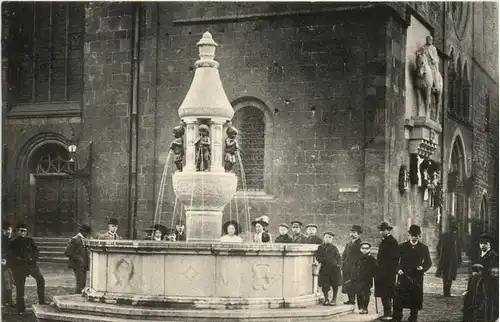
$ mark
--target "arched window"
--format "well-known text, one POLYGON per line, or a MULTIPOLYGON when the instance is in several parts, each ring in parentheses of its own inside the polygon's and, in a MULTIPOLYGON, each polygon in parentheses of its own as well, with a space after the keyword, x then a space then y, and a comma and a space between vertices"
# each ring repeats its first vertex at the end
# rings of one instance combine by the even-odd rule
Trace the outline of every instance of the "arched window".
POLYGON ((239 135, 241 163, 243 167, 245 182, 243 182, 242 170, 238 161, 235 169, 238 176, 242 180, 238 180, 238 190, 259 191, 264 191, 264 173, 265 137, 265 115, 259 108, 252 106, 246 106, 236 111, 232 124, 239 130, 239 135))
POLYGON ((488 202, 486 195, 483 195, 481 202, 479 217, 481 223, 481 227, 483 232, 490 232, 490 223, 491 225, 489 213, 488 202))
POLYGON ((451 158, 450 171, 448 175, 448 190, 450 194, 449 199, 449 206, 450 214, 456 219, 458 226, 458 231, 462 244, 467 243, 467 239, 469 231, 469 226, 467 208, 467 199, 464 192, 463 183, 466 175, 465 172, 465 164, 463 144, 459 136, 457 136, 453 145, 451 153, 451 158))
POLYGON ((470 94, 471 84, 469 78, 468 72, 467 61, 465 61, 464 66, 463 72, 462 91, 462 111, 461 116, 462 114, 463 120, 467 123, 471 122, 470 121, 469 117, 470 105, 470 94))
POLYGON ((454 111, 457 112, 453 115, 459 119, 463 119, 463 106, 462 85, 462 63, 460 55, 457 60, 456 69, 455 86, 454 90, 455 98, 455 106, 454 111))
POLYGON ((452 48, 450 55, 451 58, 448 64, 448 112, 455 116, 456 112, 456 88, 455 90, 456 82, 456 76, 457 78, 455 67, 455 58, 454 51, 452 48))

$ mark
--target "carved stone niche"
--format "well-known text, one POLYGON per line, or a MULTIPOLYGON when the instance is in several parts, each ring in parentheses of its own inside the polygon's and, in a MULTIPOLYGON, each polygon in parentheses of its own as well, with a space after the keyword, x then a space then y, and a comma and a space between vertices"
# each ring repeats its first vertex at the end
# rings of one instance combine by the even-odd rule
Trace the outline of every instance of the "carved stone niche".
POLYGON ((425 117, 419 116, 415 116, 410 119, 405 119, 405 126, 409 134, 408 137, 408 146, 410 155, 416 154, 421 158, 425 160, 431 160, 436 162, 440 161, 434 154, 439 145, 439 136, 442 131, 441 125, 435 121, 425 117))

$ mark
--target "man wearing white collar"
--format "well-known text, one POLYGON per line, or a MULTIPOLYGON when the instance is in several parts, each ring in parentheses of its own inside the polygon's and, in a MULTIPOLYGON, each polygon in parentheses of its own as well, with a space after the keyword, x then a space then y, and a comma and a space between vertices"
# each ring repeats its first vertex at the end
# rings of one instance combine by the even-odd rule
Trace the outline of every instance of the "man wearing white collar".
POLYGON ((80 294, 85 287, 87 275, 89 268, 89 262, 90 262, 88 250, 84 243, 86 239, 90 236, 91 230, 91 226, 84 224, 82 224, 79 229, 79 233, 75 236, 70 239, 68 243, 65 251, 65 255, 69 258, 68 267, 73 270, 76 279, 75 294, 80 294))
POLYGON ((108 231, 104 232, 99 235, 98 239, 109 240, 118 240, 123 239, 117 234, 118 224, 118 220, 114 218, 111 218, 108 222, 108 231))
POLYGON ((397 271, 398 277, 398 281, 393 306, 393 321, 397 322, 401 322, 402 318, 403 309, 407 308, 411 310, 408 322, 416 322, 418 317, 418 311, 422 309, 423 299, 423 282, 424 274, 432 265, 430 254, 428 247, 419 241, 421 234, 421 230, 419 226, 415 225, 411 225, 409 229, 410 240, 399 245, 400 252, 397 271))

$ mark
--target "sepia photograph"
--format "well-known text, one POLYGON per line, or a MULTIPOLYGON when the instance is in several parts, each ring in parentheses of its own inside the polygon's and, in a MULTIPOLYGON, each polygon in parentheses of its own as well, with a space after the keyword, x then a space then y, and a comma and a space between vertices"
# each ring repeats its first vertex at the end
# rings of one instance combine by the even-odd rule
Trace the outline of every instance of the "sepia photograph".
POLYGON ((91 1, 2 1, 1 219, 2 237, 1 322, 132 322, 145 321, 184 322, 499 322, 499 1, 352 1, 91 1))

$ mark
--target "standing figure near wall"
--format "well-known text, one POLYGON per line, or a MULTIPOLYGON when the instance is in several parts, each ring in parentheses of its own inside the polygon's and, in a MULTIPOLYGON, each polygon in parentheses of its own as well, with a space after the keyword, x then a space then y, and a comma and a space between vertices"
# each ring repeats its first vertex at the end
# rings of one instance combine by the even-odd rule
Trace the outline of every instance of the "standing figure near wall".
POLYGON ((236 161, 236 153, 239 149, 239 145, 235 137, 238 135, 238 131, 234 126, 229 126, 226 132, 228 137, 225 141, 225 145, 224 166, 226 172, 231 172, 233 168, 236 161))
POLYGON ((199 137, 195 140, 196 154, 196 165, 197 171, 208 171, 209 169, 211 158, 211 143, 209 135, 209 129, 207 125, 201 124, 199 127, 199 137))
POLYGON ((184 148, 183 136, 185 132, 184 127, 181 125, 174 127, 173 131, 175 139, 171 142, 170 149, 173 151, 174 155, 174 162, 178 170, 181 171, 183 170, 183 166, 184 148))

